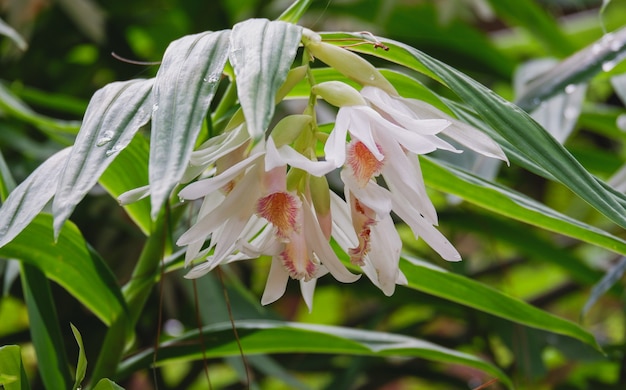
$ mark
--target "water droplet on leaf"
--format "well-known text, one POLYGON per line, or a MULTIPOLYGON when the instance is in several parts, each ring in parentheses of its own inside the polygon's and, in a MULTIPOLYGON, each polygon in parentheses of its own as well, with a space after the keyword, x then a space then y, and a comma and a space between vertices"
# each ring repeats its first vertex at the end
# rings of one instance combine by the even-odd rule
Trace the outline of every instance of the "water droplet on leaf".
POLYGON ((577 87, 575 84, 570 84, 565 87, 565 93, 570 94, 574 93, 577 87))
POLYGON ((113 138, 114 134, 113 131, 108 130, 103 133, 101 137, 97 139, 96 144, 96 146, 100 147, 105 145, 110 142, 113 138))
POLYGON ((113 155, 117 153, 123 149, 122 145, 118 145, 120 144, 116 145, 110 149, 106 151, 106 156, 108 157, 113 155))

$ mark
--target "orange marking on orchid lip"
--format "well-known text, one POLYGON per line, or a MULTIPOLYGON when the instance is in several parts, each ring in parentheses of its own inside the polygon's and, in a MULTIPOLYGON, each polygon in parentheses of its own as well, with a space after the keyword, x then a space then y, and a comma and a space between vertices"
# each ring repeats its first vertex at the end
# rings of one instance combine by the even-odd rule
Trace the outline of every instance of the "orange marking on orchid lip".
POLYGON ((257 203, 256 211, 259 216, 266 219, 277 228, 277 236, 283 240, 287 240, 292 233, 298 230, 297 221, 297 216, 301 206, 301 202, 299 198, 287 192, 275 192, 259 199, 257 203))
MULTIPOLYGON (((347 157, 347 165, 349 166, 357 180, 357 182, 361 187, 365 187, 371 178, 380 174, 384 164, 384 159, 379 161, 369 149, 361 141, 351 141, 348 146, 347 157)), ((382 149, 377 145, 379 151, 382 153, 382 149)))
POLYGON ((299 234, 286 244, 284 249, 280 254, 280 258, 284 267, 288 272, 292 279, 308 281, 313 278, 317 270, 317 265, 310 259, 307 247, 304 241, 304 237, 300 234, 299 234))

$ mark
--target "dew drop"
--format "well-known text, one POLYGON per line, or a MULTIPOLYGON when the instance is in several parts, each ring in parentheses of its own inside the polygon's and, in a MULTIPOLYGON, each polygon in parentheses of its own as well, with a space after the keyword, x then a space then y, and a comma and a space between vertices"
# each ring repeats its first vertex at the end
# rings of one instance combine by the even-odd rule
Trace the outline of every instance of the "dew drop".
POLYGON ((605 61, 602 65, 602 70, 606 72, 608 72, 612 70, 617 64, 617 61, 613 60, 614 61, 605 61))
POLYGON ((107 130, 102 134, 100 138, 98 138, 96 142, 96 146, 101 147, 105 145, 110 142, 113 138, 114 134, 113 131, 107 130))
POLYGON ((626 131, 626 114, 620 114, 617 119, 617 123, 616 123, 618 128, 623 131, 626 131))
POLYGON ((216 83, 220 81, 221 77, 221 75, 219 74, 213 73, 215 74, 211 74, 206 81, 210 83, 216 83))
POLYGON ((117 153, 123 149, 122 145, 118 145, 120 144, 116 145, 110 149, 106 151, 106 156, 108 157, 113 155, 117 153))
POLYGON ((156 102, 154 105, 153 103, 152 110, 154 112, 156 112, 159 108, 159 106, 156 102))
POLYGON ((570 94, 574 93, 577 87, 575 84, 570 84, 565 87, 565 93, 570 94))
POLYGON ((369 79, 370 81, 374 81, 375 79, 375 75, 370 75, 369 79))
POLYGON ((570 119, 570 120, 574 119, 578 116, 579 112, 579 110, 575 107, 569 107, 565 109, 563 115, 566 119, 570 119))

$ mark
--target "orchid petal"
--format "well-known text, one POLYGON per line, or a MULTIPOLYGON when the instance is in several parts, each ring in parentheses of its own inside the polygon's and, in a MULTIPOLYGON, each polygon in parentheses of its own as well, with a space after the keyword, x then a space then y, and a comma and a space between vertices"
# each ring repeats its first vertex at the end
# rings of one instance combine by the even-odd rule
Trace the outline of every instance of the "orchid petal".
POLYGON ((261 304, 266 305, 274 302, 284 295, 289 277, 288 273, 285 269, 279 256, 273 256, 268 277, 263 295, 261 299, 261 304))

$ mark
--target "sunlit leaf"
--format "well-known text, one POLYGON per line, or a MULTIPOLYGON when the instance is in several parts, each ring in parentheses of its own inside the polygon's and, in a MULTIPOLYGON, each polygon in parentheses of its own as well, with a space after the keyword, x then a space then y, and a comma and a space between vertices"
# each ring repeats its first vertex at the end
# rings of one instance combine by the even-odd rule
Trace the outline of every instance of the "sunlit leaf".
POLYGON ((275 99, 276 93, 284 82, 294 59, 301 39, 302 28, 293 24, 279 21, 273 22, 265 19, 251 19, 234 25, 232 32, 229 58, 235 72, 239 99, 247 124, 248 130, 252 138, 256 141, 260 140, 269 124, 274 113, 275 99))
MULTIPOLYGON (((53 388, 66 389, 71 387, 71 379, 67 357, 62 335, 49 281, 43 271, 32 264, 21 263, 21 280, 28 312, 30 333, 34 348, 38 358, 38 369, 46 388, 53 388)), ((10 244, 2 250, 9 248, 14 244, 10 244)), ((31 230, 30 226, 25 232, 31 230)))
POLYGON ((279 16, 278 20, 290 23, 297 23, 300 19, 306 12, 309 7, 314 0, 297 0, 292 3, 292 5, 288 8, 279 16))
POLYGON ((155 81, 154 90, 154 105, 152 109, 152 125, 149 170, 151 193, 152 219, 156 218, 161 207, 174 187, 180 180, 186 168, 195 143, 220 80, 228 56, 230 30, 215 32, 207 32, 186 36, 170 43, 165 53, 155 81))
POLYGON ((53 202, 54 224, 56 234, 78 204, 97 182, 101 175, 120 152, 129 144, 140 127, 146 124, 150 118, 152 102, 151 93, 154 79, 111 83, 98 91, 94 94, 86 111, 81 129, 72 148, 59 183, 53 202))
POLYGON ((416 259, 407 257, 401 260, 400 266, 408 281, 408 287, 470 307, 527 326, 575 338, 588 344, 599 350, 600 349, 593 335, 576 324, 537 308, 518 299, 506 295, 488 286, 463 276, 452 273, 426 262, 416 259))
POLYGON ((76 368, 75 379, 73 387, 73 390, 81 389, 80 388, 81 383, 86 376, 87 362, 82 337, 79 331, 74 325, 70 323, 71 329, 76 341, 79 348, 78 362, 76 368))
POLYGON ((32 174, 11 192, 9 196, 0 209, 0 247, 4 246, 19 234, 37 215, 46 205, 54 195, 56 191, 57 185, 63 169, 71 150, 70 148, 66 148, 52 156, 38 167, 32 174))
MULTIPOLYGON (((507 387, 512 388, 511 380, 496 367, 485 361, 464 353, 448 349, 426 341, 402 335, 330 326, 263 320, 236 321, 237 331, 245 354, 312 353, 389 357, 418 357, 443 363, 464 365, 481 370, 496 378, 507 387)), ((239 349, 233 336, 230 321, 204 327, 202 331, 206 349, 204 353, 207 358, 240 355, 239 349)), ((199 333, 195 331, 187 334, 182 337, 160 345, 156 364, 162 364, 171 360, 195 360, 203 358, 202 345, 191 341, 197 339, 199 333)), ((148 367, 154 360, 154 351, 147 350, 129 358, 121 364, 118 375, 122 377, 141 368, 148 367)))
POLYGON ((15 345, 0 346, 0 385, 6 390, 29 390, 30 388, 24 369, 21 354, 21 348, 15 345))
POLYGON ((124 388, 118 385, 114 382, 109 379, 104 379, 100 380, 93 389, 94 390, 124 390, 124 388))
POLYGON ((0 257, 15 258, 38 268, 45 273, 46 277, 58 283, 106 324, 109 325, 117 316, 126 315, 125 304, 119 287, 113 275, 108 267, 98 255, 90 249, 76 226, 72 222, 67 222, 62 229, 57 242, 53 241, 52 218, 49 214, 40 214, 33 222, 8 244, 0 249, 0 257), (33 243, 38 243, 35 251, 33 243))

